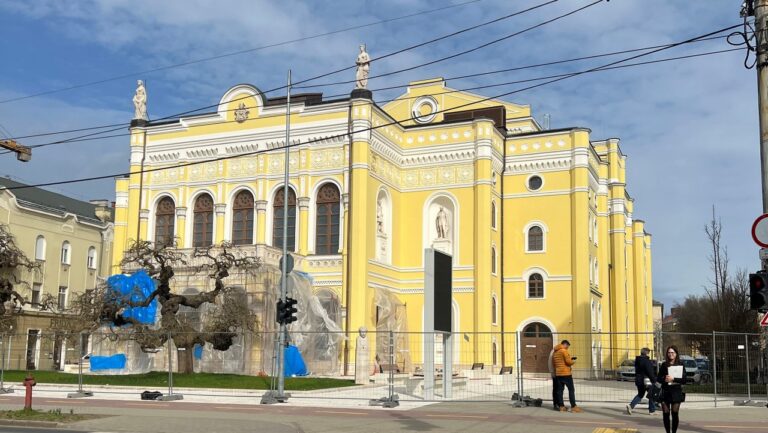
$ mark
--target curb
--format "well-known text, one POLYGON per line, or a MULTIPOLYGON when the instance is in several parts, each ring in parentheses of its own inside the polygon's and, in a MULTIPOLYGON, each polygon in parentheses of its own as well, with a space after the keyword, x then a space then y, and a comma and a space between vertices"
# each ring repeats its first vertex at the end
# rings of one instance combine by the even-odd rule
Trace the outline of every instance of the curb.
POLYGON ((35 427, 45 427, 52 428, 61 427, 60 423, 55 422, 51 421, 44 421, 22 420, 0 420, 0 426, 12 426, 35 427))

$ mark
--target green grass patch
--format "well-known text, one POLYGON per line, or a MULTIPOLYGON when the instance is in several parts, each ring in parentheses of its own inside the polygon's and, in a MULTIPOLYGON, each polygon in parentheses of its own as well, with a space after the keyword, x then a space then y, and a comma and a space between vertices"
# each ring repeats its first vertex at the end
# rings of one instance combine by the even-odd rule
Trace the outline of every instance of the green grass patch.
MULTIPOLYGON (((173 385, 177 387, 198 388, 249 389, 270 389, 270 377, 264 377, 230 374, 196 373, 185 374, 179 373, 173 373, 173 385)), ((121 375, 83 375, 83 386, 94 385, 132 386, 160 389, 168 386, 168 372, 151 372, 143 374, 121 375)), ((301 391, 351 386, 355 385, 353 380, 328 378, 309 377, 285 378, 285 390, 301 391)), ((53 371, 35 371, 33 374, 38 384, 78 384, 78 375, 53 371)), ((22 382, 27 375, 27 371, 5 371, 5 382, 22 382)))
POLYGON ((0 411, 0 419, 9 420, 19 420, 40 421, 57 422, 62 423, 75 422, 100 417, 96 415, 75 414, 74 412, 64 413, 59 409, 45 411, 21 409, 23 410, 16 410, 0 411))

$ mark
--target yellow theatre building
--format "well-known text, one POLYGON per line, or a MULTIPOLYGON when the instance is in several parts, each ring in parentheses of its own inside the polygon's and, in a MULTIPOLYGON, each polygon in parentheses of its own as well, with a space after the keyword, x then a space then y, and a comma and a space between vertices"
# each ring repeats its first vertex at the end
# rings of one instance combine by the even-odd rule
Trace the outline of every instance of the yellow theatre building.
MULTIPOLYGON (((511 366, 519 355, 524 371, 544 372, 554 333, 573 339, 572 351, 586 367, 609 369, 644 345, 653 347, 652 336, 631 333, 652 331, 651 236, 644 231, 644 222, 633 217, 633 200, 626 191, 626 159, 617 139, 593 139, 586 127, 544 130, 533 118, 530 107, 448 88, 442 78, 411 82, 403 95, 382 105, 375 103, 369 90, 355 89, 349 98, 325 100, 320 93, 291 94, 290 117, 289 198, 284 198, 283 187, 287 97, 267 98, 255 85, 238 85, 225 92, 216 111, 168 121, 134 121, 130 130, 131 171, 153 170, 116 180, 115 264, 135 236, 158 242, 175 235, 182 250, 229 240, 274 265, 281 253, 283 223, 289 226, 288 244, 296 259, 296 269, 312 276, 312 290, 327 304, 339 307, 335 319, 353 342, 358 328, 423 332, 424 248, 437 248, 453 256, 453 322, 459 362, 511 366), (621 353, 609 360, 608 345, 621 353), (283 221, 283 206, 287 203, 290 217, 283 221)), ((413 363, 420 363, 415 340, 410 342, 413 363)))

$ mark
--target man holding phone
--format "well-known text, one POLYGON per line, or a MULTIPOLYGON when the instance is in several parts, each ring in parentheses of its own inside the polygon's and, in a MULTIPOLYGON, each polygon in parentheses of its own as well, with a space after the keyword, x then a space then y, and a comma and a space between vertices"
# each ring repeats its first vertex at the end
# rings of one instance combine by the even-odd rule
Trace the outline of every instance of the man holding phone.
POLYGON ((559 344, 559 349, 553 354, 553 364, 555 368, 556 384, 555 397, 557 401, 555 402, 561 412, 567 411, 564 405, 563 395, 564 387, 568 387, 570 406, 571 404, 571 412, 578 413, 583 411, 576 404, 574 385, 572 374, 572 365, 575 363, 576 357, 572 357, 568 351, 570 344, 568 340, 564 340, 559 344))

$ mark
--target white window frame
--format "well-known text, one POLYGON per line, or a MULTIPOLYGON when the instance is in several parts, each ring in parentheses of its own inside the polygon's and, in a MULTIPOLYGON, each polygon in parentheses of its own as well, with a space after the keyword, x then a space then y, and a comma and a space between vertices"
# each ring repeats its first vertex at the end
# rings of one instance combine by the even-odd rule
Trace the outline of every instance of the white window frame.
POLYGON ((498 316, 499 314, 498 299, 495 293, 491 295, 492 301, 492 313, 491 322, 493 326, 498 326, 498 316))
POLYGON ((43 235, 38 235, 36 239, 35 248, 35 259, 39 261, 45 261, 47 245, 47 241, 43 235))
POLYGON ((525 226, 523 231, 525 251, 526 254, 541 254, 546 253, 547 249, 547 239, 548 229, 546 225, 540 221, 531 221, 525 226), (535 226, 538 226, 542 231, 542 250, 530 250, 529 245, 529 230, 535 226))
POLYGON ((97 269, 98 264, 97 263, 97 255, 96 248, 92 246, 88 248, 87 263, 87 267, 88 269, 93 270, 97 269))
POLYGON ((71 243, 69 241, 65 241, 62 243, 61 252, 61 263, 67 265, 71 265, 72 251, 71 243))

